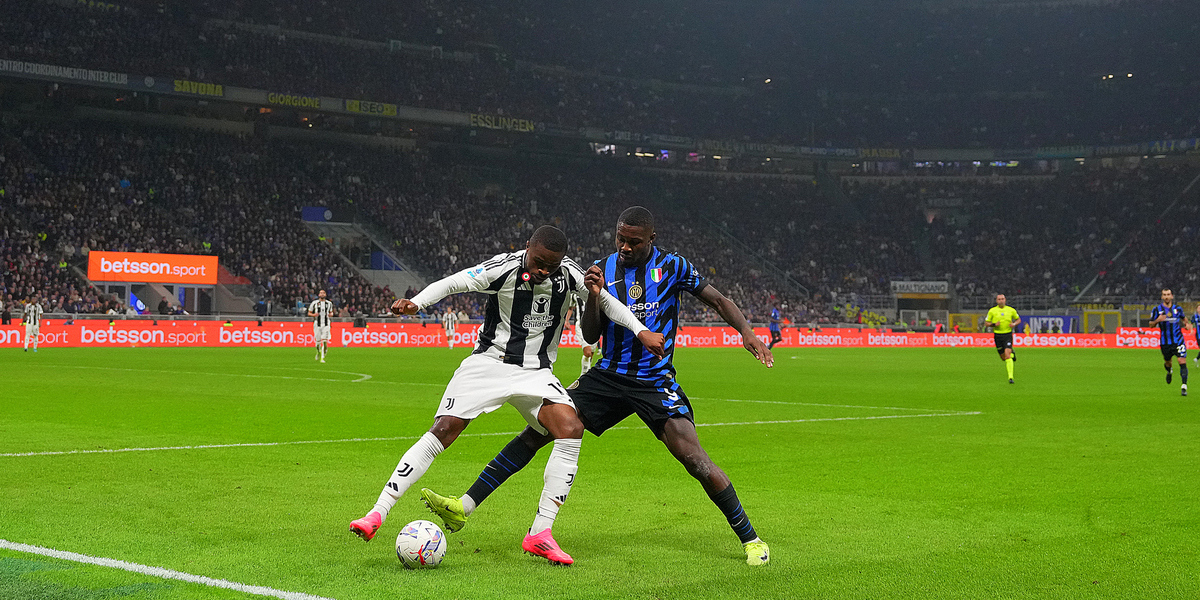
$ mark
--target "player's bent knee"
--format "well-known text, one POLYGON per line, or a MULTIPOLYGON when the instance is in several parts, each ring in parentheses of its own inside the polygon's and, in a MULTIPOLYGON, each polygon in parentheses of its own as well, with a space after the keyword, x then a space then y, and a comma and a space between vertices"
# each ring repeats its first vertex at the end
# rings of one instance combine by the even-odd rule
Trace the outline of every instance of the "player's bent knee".
POLYGON ((434 424, 428 431, 437 437, 444 447, 449 447, 465 429, 469 421, 457 417, 449 416, 436 417, 434 424))
POLYGON ((531 451, 535 452, 553 441, 554 437, 550 435, 542 434, 531 426, 528 426, 517 436, 531 451))

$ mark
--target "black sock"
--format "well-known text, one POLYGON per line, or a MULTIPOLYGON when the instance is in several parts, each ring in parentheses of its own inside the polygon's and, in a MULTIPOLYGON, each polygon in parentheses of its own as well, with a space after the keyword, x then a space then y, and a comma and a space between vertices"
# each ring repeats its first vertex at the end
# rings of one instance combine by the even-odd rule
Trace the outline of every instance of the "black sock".
POLYGON ((468 489, 467 494, 479 505, 497 488, 513 474, 521 470, 531 461, 535 454, 518 436, 510 441, 493 460, 489 462, 474 484, 468 489))
POLYGON ((724 514, 733 530, 743 544, 752 541, 758 537, 739 500, 732 484, 723 490, 714 494, 710 494, 710 498, 724 514))
POLYGON ((1185 363, 1180 365, 1181 379, 1183 384, 1186 385, 1188 378, 1188 369, 1185 363))
POLYGON ((1172 368, 1170 364, 1169 363, 1163 366, 1168 373, 1170 373, 1172 372, 1172 368))

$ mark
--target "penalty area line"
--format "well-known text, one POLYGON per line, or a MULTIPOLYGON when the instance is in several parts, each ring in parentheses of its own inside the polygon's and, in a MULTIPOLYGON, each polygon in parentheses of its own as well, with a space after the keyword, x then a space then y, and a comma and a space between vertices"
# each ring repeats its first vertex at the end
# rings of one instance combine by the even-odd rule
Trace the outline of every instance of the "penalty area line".
POLYGON ((149 576, 180 581, 256 595, 278 598, 284 600, 333 600, 328 598, 302 593, 284 591, 262 586, 251 585, 197 575, 119 560, 92 556, 26 544, 0 539, 0 548, 28 554, 34 554, 69 561, 118 569, 149 576))
MULTIPOLYGON (((250 447, 269 447, 278 446, 414 440, 422 436, 397 436, 393 437, 355 438, 325 440, 311 440, 276 442, 218 444, 161 447, 144 447, 107 449, 55 451, 12 453, 0 453, 0 457, 23 457, 92 454, 104 454, 180 450, 193 450, 250 447)), ((909 418, 926 418, 981 415, 981 411, 961 412, 841 417, 716 423, 697 423, 695 427, 739 426, 847 421, 858 421, 909 418)), ((517 436, 521 431, 506 432, 464 433, 458 437, 478 437, 517 436)), ((608 430, 638 430, 642 427, 614 427, 608 430)))

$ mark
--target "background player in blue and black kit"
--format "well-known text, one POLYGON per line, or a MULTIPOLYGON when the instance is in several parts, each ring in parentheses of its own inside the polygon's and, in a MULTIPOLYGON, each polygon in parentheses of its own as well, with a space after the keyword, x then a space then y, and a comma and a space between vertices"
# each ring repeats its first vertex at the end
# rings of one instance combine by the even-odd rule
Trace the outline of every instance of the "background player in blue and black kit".
POLYGON ((781 327, 782 320, 779 309, 777 306, 772 308, 769 325, 769 330, 771 338, 768 348, 771 349, 777 344, 782 342, 781 327))
MULTIPOLYGON (((567 389, 587 430, 598 436, 632 414, 638 415, 699 483, 722 512, 743 545, 749 566, 769 563, 769 548, 756 534, 727 475, 711 459, 700 445, 689 400, 676 380, 671 359, 675 346, 681 292, 689 293, 717 311, 727 323, 741 333, 744 347, 767 368, 774 364, 770 350, 754 334, 739 307, 707 283, 689 261, 673 253, 663 252, 654 246, 655 233, 653 217, 648 210, 635 206, 623 211, 617 223, 616 240, 617 252, 597 262, 588 272, 587 276, 603 275, 602 286, 624 303, 651 331, 664 335, 666 354, 661 360, 642 347, 628 330, 608 320, 585 320, 585 337, 595 339, 586 328, 590 322, 601 322, 603 358, 567 389)), ((424 489, 421 494, 432 511, 442 517, 449 531, 458 531, 478 504, 513 474, 528 464, 536 451, 553 440, 528 427, 493 459, 462 498, 445 497, 424 489)))
POLYGON ((1174 303, 1173 292, 1169 289, 1163 289, 1161 296, 1162 302, 1152 310, 1150 324, 1159 326, 1160 332, 1160 350, 1162 354, 1166 371, 1166 381, 1169 385, 1172 380, 1172 357, 1176 357, 1179 364, 1182 384, 1181 391, 1181 396, 1187 396, 1187 389, 1188 369, 1186 363, 1187 351, 1183 328, 1187 326, 1187 320, 1183 309, 1174 303))
MULTIPOLYGON (((1198 303, 1195 308, 1194 312, 1190 318, 1194 334, 1196 338, 1198 347, 1200 347, 1200 303, 1198 303)), ((1200 363, 1200 352, 1198 352, 1197 357, 1193 358, 1194 363, 1200 363)))

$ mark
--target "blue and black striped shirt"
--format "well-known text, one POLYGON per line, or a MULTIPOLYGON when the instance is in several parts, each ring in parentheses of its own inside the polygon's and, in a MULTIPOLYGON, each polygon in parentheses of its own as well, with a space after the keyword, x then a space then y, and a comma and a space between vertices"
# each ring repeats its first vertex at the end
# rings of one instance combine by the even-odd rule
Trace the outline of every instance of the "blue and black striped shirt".
POLYGON ((666 357, 659 359, 644 348, 631 331, 610 321, 605 326, 602 336, 603 357, 595 366, 620 374, 657 383, 674 377, 675 372, 672 361, 679 321, 681 291, 697 296, 708 284, 692 264, 677 254, 660 251, 654 246, 645 265, 627 269, 619 265, 619 256, 615 253, 594 263, 603 269, 606 289, 629 308, 650 331, 661 333, 665 338, 666 357))
POLYGON ((1182 308, 1175 303, 1169 308, 1161 304, 1152 309, 1151 320, 1157 319, 1161 315, 1165 315, 1168 319, 1158 324, 1160 331, 1160 346, 1177 346, 1186 343, 1182 329, 1187 320, 1182 308))

